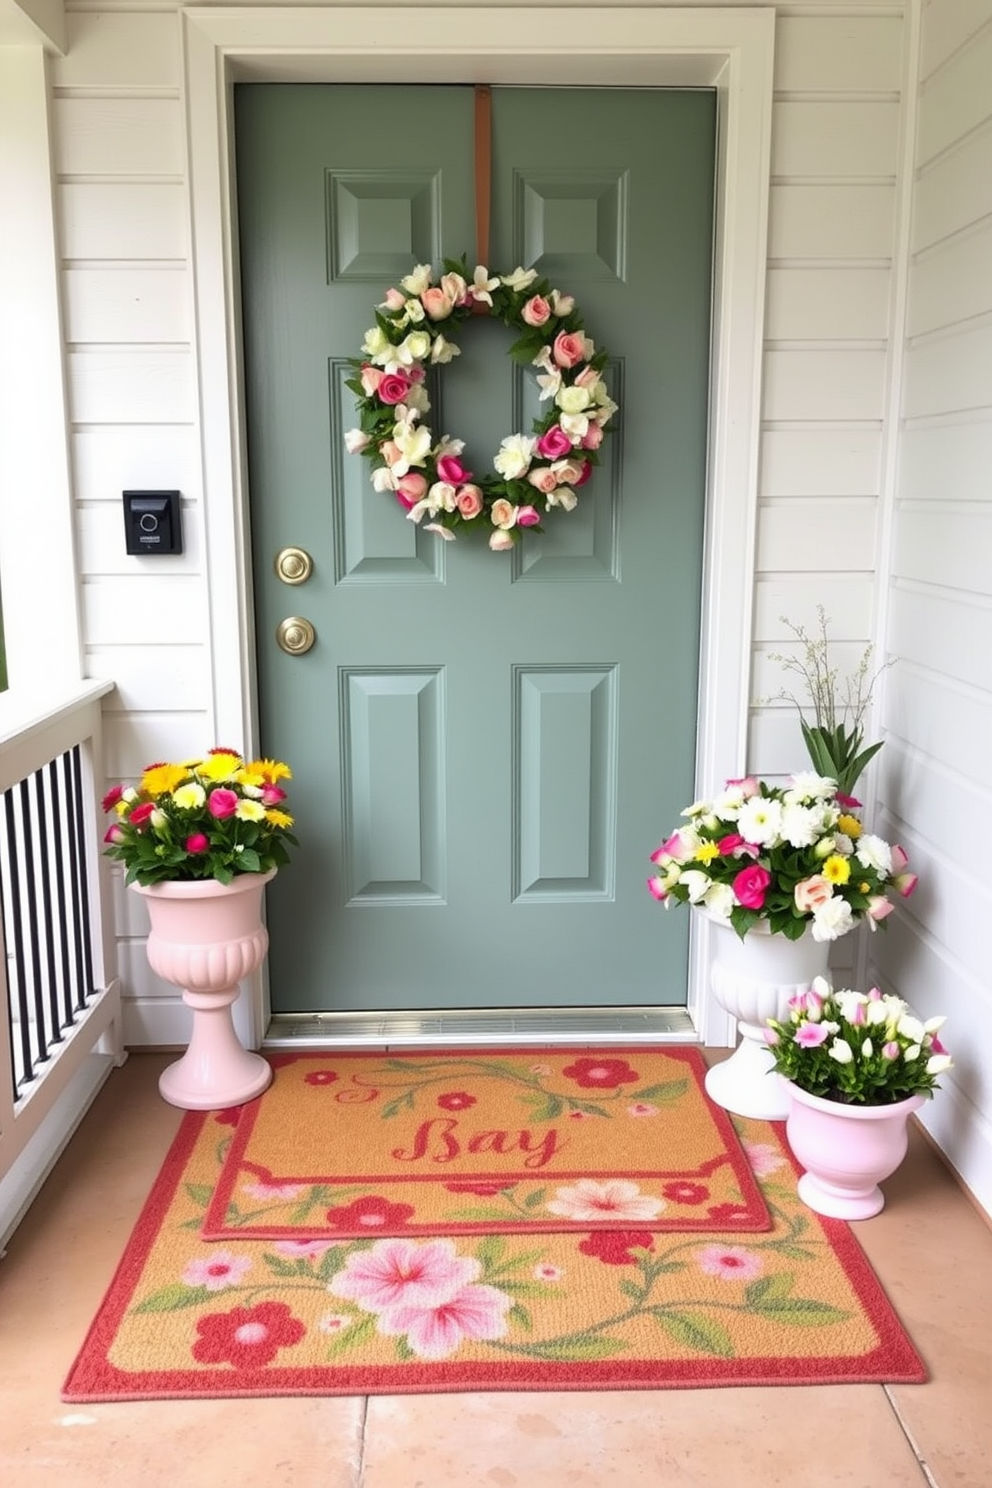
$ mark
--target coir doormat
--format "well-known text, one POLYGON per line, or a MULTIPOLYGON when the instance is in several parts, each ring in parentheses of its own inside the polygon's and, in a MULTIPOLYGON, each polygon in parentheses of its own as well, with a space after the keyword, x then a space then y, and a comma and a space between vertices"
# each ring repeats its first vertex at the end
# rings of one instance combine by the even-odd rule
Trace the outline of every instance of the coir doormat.
POLYGON ((587 1231, 590 1224, 657 1231, 759 1230, 770 1226, 767 1211, 727 1113, 707 1100, 703 1086, 705 1066, 698 1049, 638 1047, 589 1052, 572 1049, 463 1050, 273 1056, 272 1087, 241 1111, 204 1224, 205 1238, 360 1238, 371 1234, 430 1235, 587 1231))
POLYGON ((763 1384, 922 1382, 926 1372, 847 1225, 808 1212, 796 1196, 796 1173, 777 1124, 737 1120, 744 1147, 760 1179, 774 1224, 762 1233, 664 1234, 633 1221, 623 1230, 476 1236, 205 1242, 200 1233, 231 1131, 213 1113, 189 1113, 183 1124, 62 1392, 67 1401, 520 1390, 644 1389, 763 1384))

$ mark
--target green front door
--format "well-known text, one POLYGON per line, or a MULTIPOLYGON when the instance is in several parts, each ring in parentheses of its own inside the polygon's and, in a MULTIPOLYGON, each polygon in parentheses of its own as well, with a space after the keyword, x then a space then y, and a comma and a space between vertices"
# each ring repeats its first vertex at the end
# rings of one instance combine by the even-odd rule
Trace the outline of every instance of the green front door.
MULTIPOLYGON (((367 460, 346 454, 342 435, 357 422, 346 378, 385 291, 418 264, 475 253, 474 90, 467 87, 238 86, 236 132, 260 734, 264 752, 291 762, 300 851, 268 891, 270 993, 275 1011, 658 1005, 686 1000, 687 916, 664 914, 645 891, 649 852, 693 790, 705 477, 715 108, 710 91, 493 89, 491 270, 531 266, 578 302, 589 336, 611 354, 607 379, 622 411, 580 505, 508 555, 466 538, 448 544, 406 520, 394 497, 372 491, 367 460), (275 641, 279 622, 294 614, 310 620, 318 638, 307 654, 287 655, 275 641), (307 550, 315 567, 304 584, 287 586, 273 564, 287 545, 307 550)), ((486 470, 503 436, 530 427, 538 390, 506 355, 511 334, 483 318, 460 333, 461 357, 443 372, 429 419, 433 429, 467 440, 466 463, 486 470)))

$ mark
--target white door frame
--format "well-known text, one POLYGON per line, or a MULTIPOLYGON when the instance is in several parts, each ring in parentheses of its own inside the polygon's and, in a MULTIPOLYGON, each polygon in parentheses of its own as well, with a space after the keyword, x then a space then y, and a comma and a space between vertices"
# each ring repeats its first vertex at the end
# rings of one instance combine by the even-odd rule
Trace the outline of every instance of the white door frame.
MULTIPOLYGON (((770 8, 685 9, 571 4, 565 8, 331 6, 189 7, 182 12, 197 348, 215 734, 255 745, 257 732, 233 151, 232 84, 238 80, 648 87, 705 86, 717 89, 718 119, 713 333, 696 770, 700 791, 746 771, 773 71, 774 11, 770 8)), ((709 949, 705 925, 692 924, 688 1011, 703 1042, 732 1043, 732 1023, 707 996, 709 949)), ((245 1004, 243 1036, 258 1045, 269 1014, 260 981, 245 1004)), ((679 626, 673 616, 670 640, 661 632, 666 618, 658 600, 659 646, 678 644, 679 626)), ((670 824, 651 822, 648 837, 670 824)))

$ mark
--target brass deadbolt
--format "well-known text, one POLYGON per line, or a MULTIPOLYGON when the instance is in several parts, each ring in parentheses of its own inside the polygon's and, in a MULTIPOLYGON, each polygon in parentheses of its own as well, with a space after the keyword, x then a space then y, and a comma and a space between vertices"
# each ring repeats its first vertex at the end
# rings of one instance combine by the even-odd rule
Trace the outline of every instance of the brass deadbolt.
POLYGON ((314 563, 310 554, 300 547, 288 546, 279 551, 274 561, 275 572, 281 581, 289 585, 297 585, 306 582, 313 572, 314 563))
POLYGON ((303 655, 312 648, 316 639, 316 632, 313 625, 308 619, 298 616, 284 618, 279 624, 276 633, 277 643, 282 651, 290 655, 303 655))

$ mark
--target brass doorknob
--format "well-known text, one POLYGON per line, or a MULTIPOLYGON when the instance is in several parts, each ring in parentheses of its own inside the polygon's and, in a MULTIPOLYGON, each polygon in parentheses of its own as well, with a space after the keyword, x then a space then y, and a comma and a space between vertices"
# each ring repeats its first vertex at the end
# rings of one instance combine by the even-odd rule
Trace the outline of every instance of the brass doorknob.
POLYGON ((308 619, 298 616, 284 618, 279 624, 276 631, 277 643, 282 651, 291 655, 302 655, 309 651, 314 645, 316 638, 315 628, 308 619))
POLYGON ((289 585, 297 585, 306 582, 312 574, 314 565, 312 557, 303 548, 289 545, 278 552, 274 561, 275 572, 281 581, 289 585))

